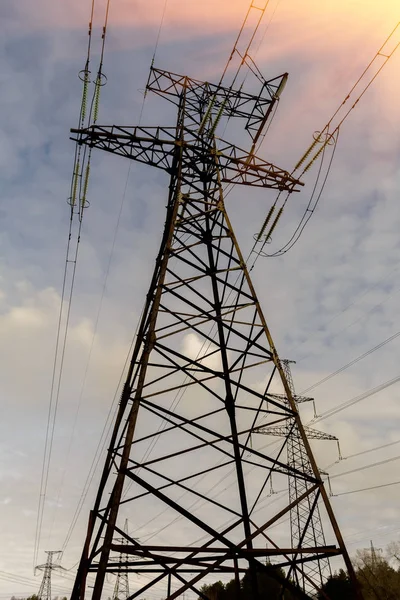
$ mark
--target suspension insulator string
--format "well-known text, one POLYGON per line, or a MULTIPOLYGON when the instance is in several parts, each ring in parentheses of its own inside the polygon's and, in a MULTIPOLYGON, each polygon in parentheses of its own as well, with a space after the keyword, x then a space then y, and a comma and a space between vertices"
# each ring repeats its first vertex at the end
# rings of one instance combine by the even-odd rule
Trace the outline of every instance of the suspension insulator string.
POLYGON ((97 122, 99 110, 100 90, 101 86, 100 79, 100 73, 99 73, 96 80, 95 85, 94 99, 93 110, 93 125, 97 122))
POLYGON ((279 210, 271 227, 268 233, 267 235, 266 233, 266 240, 270 239, 272 234, 276 227, 280 219, 284 209, 283 205, 279 210))
POLYGON ((216 98, 216 94, 214 94, 212 99, 211 100, 204 116, 201 122, 198 132, 200 135, 202 134, 207 122, 210 118, 212 110, 215 104, 216 98))
POLYGON ((327 472, 326 476, 327 474, 327 478, 328 484, 329 494, 331 497, 334 496, 331 485, 331 482, 329 474, 327 472))
POLYGON ((84 209, 87 206, 86 201, 90 172, 90 156, 86 167, 86 168, 82 194, 81 198, 80 207, 80 218, 82 218, 84 209))
POLYGON ((211 128, 209 133, 209 137, 212 138, 214 135, 220 121, 223 115, 224 110, 226 105, 227 100, 224 100, 216 116, 214 123, 211 128))
POLYGON ((316 405, 315 400, 311 401, 313 402, 314 418, 313 416, 314 419, 318 417, 318 415, 316 409, 316 405))
POLYGON ((308 164, 307 164, 302 173, 302 176, 309 170, 314 163, 325 150, 328 144, 328 140, 324 142, 321 147, 308 164))
POLYGON ((300 167, 305 161, 309 156, 319 142, 321 138, 321 136, 323 132, 321 132, 321 134, 315 138, 315 139, 307 150, 295 166, 293 170, 293 172, 294 172, 300 168, 300 167))
POLYGON ((77 191, 78 183, 78 179, 80 176, 80 166, 79 159, 76 164, 73 177, 74 177, 72 193, 71 198, 71 206, 74 207, 76 203, 77 191))
POLYGON ((338 453, 338 457, 339 461, 343 460, 343 457, 341 451, 339 440, 337 440, 338 453))
POLYGON ((83 79, 83 90, 82 94, 81 115, 81 123, 83 127, 83 125, 85 120, 87 109, 87 105, 88 87, 90 70, 89 72, 87 68, 85 68, 83 79))
POLYGON ((272 205, 270 209, 258 234, 256 238, 256 241, 260 241, 260 240, 263 235, 265 230, 271 219, 275 209, 275 205, 272 205))
POLYGON ((270 481, 270 492, 269 494, 270 496, 275 494, 275 492, 273 486, 272 476, 271 474, 270 481))

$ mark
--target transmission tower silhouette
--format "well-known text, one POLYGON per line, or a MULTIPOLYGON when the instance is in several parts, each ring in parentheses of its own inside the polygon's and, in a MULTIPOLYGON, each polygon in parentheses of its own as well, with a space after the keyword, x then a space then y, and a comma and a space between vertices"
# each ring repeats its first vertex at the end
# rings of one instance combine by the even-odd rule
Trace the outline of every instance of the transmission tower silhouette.
MULTIPOLYGON (((177 106, 176 126, 143 127, 95 126, 73 131, 77 142, 165 170, 169 177, 168 200, 164 230, 118 410, 72 593, 72 600, 84 599, 90 574, 95 576, 92 600, 100 600, 106 574, 118 572, 114 557, 128 554, 127 571, 151 576, 150 581, 139 578, 131 598, 143 597, 150 588, 172 600, 188 592, 207 600, 200 588, 204 582, 223 577, 235 580, 238 600, 244 596, 239 579, 247 573, 253 600, 260 600, 259 577, 266 571, 281 584, 282 596, 289 589, 296 598, 309 598, 308 589, 320 594, 328 557, 341 556, 354 586, 354 598, 360 598, 354 571, 303 425, 285 364, 280 360, 224 205, 224 190, 228 184, 295 192, 299 184, 289 173, 257 157, 254 150, 282 90, 287 74, 263 82, 259 95, 200 81, 151 67, 147 88, 177 106), (250 153, 216 136, 216 129, 242 122, 253 144, 250 153), (262 446, 262 436, 252 435, 258 430, 277 426, 286 428, 278 451, 262 446), (291 488, 289 500, 282 498, 279 508, 266 496, 272 476, 291 488), (134 534, 123 531, 120 509, 132 519, 134 534), (171 517, 172 524, 155 529, 152 521, 160 515, 171 517), (319 510, 327 523, 324 536, 319 510), (227 487, 212 493, 221 483, 227 487)), ((250 209, 248 193, 243 200, 250 209)))
MULTIPOLYGON (((305 479, 301 479, 289 472, 288 477, 289 501, 292 506, 290 514, 291 547, 300 549, 306 547, 324 547, 326 544, 319 507, 317 503, 317 490, 311 491, 312 483, 305 479), (295 502, 302 495, 303 500, 295 502)), ((293 427, 292 419, 287 419, 286 423, 259 429, 256 433, 280 437, 286 439, 286 452, 288 464, 294 469, 303 470, 313 475, 312 465, 298 428, 293 427)), ((321 588, 326 580, 331 574, 330 562, 328 557, 322 558, 318 561, 305 562, 301 569, 294 569, 292 564, 289 570, 289 575, 293 576, 298 586, 311 596, 315 595, 315 582, 321 588)), ((290 365, 294 361, 282 360, 281 362, 292 397, 296 405, 306 402, 313 402, 313 398, 296 395, 290 365)), ((337 441, 340 456, 340 449, 337 437, 307 426, 303 426, 308 439, 327 440, 337 441)), ((274 399, 282 400, 290 409, 290 399, 284 394, 273 394, 274 399)))
POLYGON ((63 553, 60 551, 46 551, 47 557, 46 563, 37 566, 34 571, 39 570, 43 571, 43 576, 41 584, 39 589, 38 596, 38 600, 51 600, 51 582, 52 572, 55 570, 63 570, 60 564, 55 564, 53 561, 53 557, 57 557, 63 553))
MULTIPOLYGON (((128 561, 128 555, 121 552, 119 558, 119 568, 113 593, 112 600, 127 600, 129 597, 129 583, 127 567, 128 561)), ((129 535, 128 524, 127 518, 125 521, 124 532, 127 536, 129 535)), ((126 538, 120 538, 119 542, 122 546, 124 543, 126 538)))

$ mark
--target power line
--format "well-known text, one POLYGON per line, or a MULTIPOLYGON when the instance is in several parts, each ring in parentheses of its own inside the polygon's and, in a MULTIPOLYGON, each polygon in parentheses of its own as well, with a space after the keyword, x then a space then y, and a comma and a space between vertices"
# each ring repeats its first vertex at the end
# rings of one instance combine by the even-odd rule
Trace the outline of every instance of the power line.
POLYGON ((153 66, 155 60, 160 40, 161 34, 163 27, 167 8, 168 2, 168 0, 165 0, 164 3, 162 14, 158 31, 152 60, 152 64, 153 66))
MULTIPOLYGON (((353 300, 343 308, 334 314, 324 325, 324 328, 331 323, 344 313, 355 305, 359 303, 360 300, 368 294, 375 289, 382 283, 388 279, 392 274, 400 268, 399 262, 396 266, 383 276, 376 282, 367 287, 366 289, 353 300)), ((304 342, 296 346, 295 349, 300 348, 305 342, 306 344, 309 339, 304 342)))
MULTIPOLYGON (((33 565, 35 566, 40 542, 41 529, 43 520, 44 505, 47 489, 48 475, 51 458, 51 450, 52 442, 49 441, 51 420, 53 409, 53 397, 56 375, 63 309, 66 285, 73 220, 74 206, 74 198, 76 195, 81 147, 76 143, 75 150, 73 171, 72 173, 70 190, 71 208, 70 222, 65 263, 64 271, 59 315, 57 329, 55 351, 52 374, 52 378, 46 427, 45 442, 42 464, 41 478, 34 545, 33 565)), ((79 126, 81 127, 85 125, 88 80, 91 54, 92 32, 92 27, 95 5, 95 0, 92 0, 88 34, 88 40, 86 61, 82 79, 83 85, 82 96, 79 117, 79 126)), ((52 439, 54 432, 53 428, 55 423, 57 411, 57 403, 56 401, 51 435, 52 439)))
MULTIPOLYGON (((400 40, 390 52, 385 49, 400 26, 400 21, 387 38, 351 89, 343 101, 322 130, 317 132, 314 136, 314 140, 293 169, 292 176, 307 161, 308 161, 298 179, 301 180, 321 154, 324 155, 326 147, 333 142, 335 150, 340 129, 342 125, 383 69, 400 45, 400 40), (337 124, 332 130, 332 124, 359 85, 368 73, 378 57, 384 57, 384 61, 377 71, 364 87, 359 94, 354 102, 337 124), (318 144, 322 145, 314 152, 318 144)), ((276 257, 281 256, 290 250, 294 246, 301 236, 312 215, 313 215, 321 197, 331 166, 333 158, 333 154, 320 192, 314 205, 310 204, 313 196, 308 204, 298 225, 288 242, 278 250, 270 254, 263 253, 263 250, 270 238, 274 224, 265 238, 260 251, 263 256, 272 257, 276 257)), ((257 238, 257 242, 262 238, 265 223, 257 238)), ((281 208, 283 209, 287 201, 287 196, 281 208)), ((276 205, 279 195, 275 202, 276 205)))
MULTIPOLYGON (((284 255, 296 244, 308 222, 314 213, 320 200, 329 176, 337 146, 339 134, 339 130, 329 138, 333 141, 333 148, 326 172, 324 176, 320 190, 317 192, 318 186, 322 173, 327 145, 323 145, 314 160, 321 156, 321 160, 311 195, 302 217, 297 227, 288 242, 277 251, 271 254, 264 252, 264 248, 271 239, 272 232, 275 228, 291 194, 287 194, 275 220, 272 224, 268 232, 265 236, 261 248, 257 253, 259 256, 268 257, 275 257, 284 255), (316 194, 316 199, 314 200, 316 194)), ((262 239, 268 221, 266 220, 256 239, 256 243, 262 239)), ((280 197, 280 193, 277 197, 273 206, 275 208, 280 197)), ((302 174, 299 179, 304 175, 302 174)))
POLYGON ((347 456, 342 458, 342 460, 344 460, 354 458, 362 455, 380 450, 386 448, 396 445, 400 443, 400 439, 396 441, 385 444, 356 453, 347 456))
MULTIPOLYGON (((137 332, 136 328, 125 362, 110 409, 107 416, 96 450, 75 511, 63 545, 63 551, 65 551, 75 527, 92 482, 99 463, 100 458, 104 450, 107 439, 112 423, 112 411, 116 412, 115 404, 117 396, 137 332)), ((131 171, 132 163, 130 162, 115 230, 105 278, 103 285, 102 292, 93 335, 79 400, 78 409, 81 403, 83 393, 87 374, 91 358, 94 341, 97 329, 110 268, 123 208, 125 203, 128 184, 131 171)), ((164 23, 168 0, 165 0, 155 45, 152 62, 154 61, 158 48, 162 30, 164 23)), ((146 97, 145 92, 143 99, 139 120, 141 124, 146 97)), ((75 420, 74 428, 76 423, 76 418, 75 420)))
POLYGON ((399 444, 400 440, 395 441, 381 445, 371 448, 355 453, 351 454, 347 456, 342 456, 337 460, 325 467, 324 467, 323 471, 327 471, 333 466, 340 463, 342 461, 351 459, 357 457, 383 449, 399 444))
POLYGON ((374 395, 395 384, 400 381, 400 375, 371 389, 329 410, 313 419, 310 423, 314 424, 320 421, 330 417, 374 395))
MULTIPOLYGON (((79 414, 81 407, 88 374, 99 323, 101 313, 108 279, 115 247, 117 236, 119 229, 122 213, 125 202, 131 167, 131 163, 130 163, 123 194, 114 231, 106 272, 102 288, 100 300, 98 308, 90 347, 88 357, 86 362, 84 375, 81 387, 77 406, 67 452, 65 462, 65 466, 63 471, 62 480, 59 488, 58 497, 54 511, 54 516, 58 506, 62 491, 66 472, 66 467, 71 451, 73 438, 77 423, 79 414)), ((54 517, 53 518, 53 526, 54 524, 54 517)))
POLYGON ((400 455, 394 457, 386 459, 373 463, 368 464, 357 468, 330 476, 330 480, 338 477, 344 476, 372 468, 383 465, 400 460, 400 455))
POLYGON ((126 357, 126 359, 117 386, 99 441, 87 476, 73 516, 71 523, 67 532, 66 537, 62 546, 62 551, 64 552, 70 540, 72 534, 74 530, 85 501, 96 471, 102 454, 106 445, 108 436, 112 425, 113 419, 118 408, 116 403, 119 391, 133 345, 135 337, 134 335, 126 357))
MULTIPOLYGON (((0 577, 2 580, 36 589, 37 587, 37 581, 33 579, 27 577, 1 570, 0 571, 0 577)), ((70 593, 70 588, 65 588, 59 585, 52 585, 52 588, 58 591, 70 593)))
MULTIPOLYGON (((60 393, 72 302, 80 240, 83 215, 85 209, 90 170, 91 148, 86 159, 87 148, 85 146, 81 165, 81 146, 76 142, 69 202, 71 207, 70 222, 59 315, 56 338, 55 352, 52 373, 52 379, 46 429, 44 453, 43 457, 34 547, 33 563, 35 566, 39 549, 49 474, 60 393), (64 309, 64 301, 69 263, 73 264, 67 307, 67 314, 62 339, 61 338, 61 328, 64 309), (74 255, 70 258, 71 243, 76 213, 79 218, 74 255), (77 200, 78 186, 79 188, 79 199, 77 207, 77 200), (58 365, 60 346, 61 348, 61 357, 58 365)), ((84 70, 79 74, 83 84, 83 88, 78 126, 83 127, 86 121, 88 88, 90 71, 92 36, 92 27, 96 0, 92 0, 91 11, 88 34, 87 56, 84 70)), ((103 27, 100 65, 97 76, 88 119, 88 126, 92 121, 93 112, 93 123, 97 121, 100 89, 103 84, 102 66, 103 62, 110 1, 108 0, 106 10, 105 23, 103 27)))
POLYGON ((377 489, 384 488, 400 484, 400 481, 396 481, 394 482, 390 482, 390 483, 373 486, 358 489, 340 493, 332 495, 335 497, 346 495, 368 491, 377 489))
MULTIPOLYGON (((145 542, 152 538, 184 518, 183 516, 177 516, 159 529, 153 532, 149 536, 145 538, 145 542)), ((209 488, 208 488, 206 493, 208 498, 210 493, 217 487, 225 482, 234 473, 235 469, 234 466, 222 480, 218 481, 209 488)), ((236 479, 212 496, 213 501, 223 493, 236 484, 236 479)), ((189 510, 196 508, 200 508, 207 502, 197 499, 190 505, 189 510)), ((273 441, 261 446, 260 450, 271 446, 278 445, 280 442, 273 441)), ((248 471, 248 475, 255 470, 256 466, 252 466, 248 471)), ((187 491, 179 497, 179 500, 188 493, 187 491)), ((167 509, 157 515, 157 517, 166 512, 167 509)), ((230 524, 232 521, 228 521, 223 526, 230 524)), ((203 478, 201 478, 196 485, 201 482, 203 478)), ((143 527, 151 522, 149 520, 143 527)), ((258 509, 261 510, 261 502, 258 509)), ((276 492, 277 494, 282 492, 276 492)), ((194 544, 198 542, 198 539, 194 544)))
MULTIPOLYGON (((383 300, 373 306, 360 316, 350 323, 346 325, 334 333, 334 334, 329 336, 331 341, 335 339, 342 333, 357 324, 364 320, 368 315, 372 314, 375 310, 383 305, 400 292, 400 288, 389 294, 387 294, 383 300)), ((301 362, 313 354, 311 353, 302 357, 297 363, 301 362)))
POLYGON ((249 52, 252 46, 257 33, 269 4, 269 0, 265 0, 263 7, 256 7, 251 0, 247 13, 242 23, 242 24, 230 55, 223 71, 219 84, 220 87, 226 75, 230 64, 235 54, 237 54, 240 58, 240 62, 230 87, 231 89, 235 83, 242 67, 245 63, 249 66, 246 62, 247 58, 249 58, 249 52), (246 48, 244 52, 240 53, 238 49, 239 43, 248 21, 252 12, 252 8, 259 11, 259 17, 246 48))
POLYGON ((400 336, 400 331, 399 331, 386 339, 372 348, 368 350, 354 359, 350 361, 338 369, 315 383, 301 392, 302 395, 307 393, 326 382, 337 375, 341 373, 345 370, 356 364, 365 358, 383 347, 387 344, 396 339, 400 336))

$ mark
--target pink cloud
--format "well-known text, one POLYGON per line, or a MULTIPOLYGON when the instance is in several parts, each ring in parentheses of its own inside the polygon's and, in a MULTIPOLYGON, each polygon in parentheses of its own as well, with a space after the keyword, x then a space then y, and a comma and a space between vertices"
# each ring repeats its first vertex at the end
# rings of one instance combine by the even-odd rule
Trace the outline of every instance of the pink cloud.
MULTIPOLYGON (((398 0, 323 0, 270 0, 260 32, 264 34, 266 26, 273 17, 256 58, 263 70, 268 72, 268 65, 278 60, 290 71, 294 60, 304 63, 304 88, 299 91, 298 104, 301 110, 308 110, 310 95, 312 104, 332 99, 332 109, 339 102, 386 37, 400 19, 398 0)), ((220 40, 220 61, 208 60, 205 48, 198 76, 213 79, 218 77, 249 6, 249 0, 203 0, 199 2, 184 0, 167 0, 161 44, 212 36, 218 45, 218 35, 232 34, 220 40)), ((155 41, 166 0, 111 0, 110 7, 107 52, 124 49, 128 50, 155 41)), ((91 0, 71 0, 62 3, 51 0, 23 0, 20 4, 20 27, 27 26, 31 29, 72 29, 85 33, 90 14, 91 0)), ((107 0, 95 0, 93 47, 98 48, 107 0)), ((382 76, 379 81, 385 92, 386 103, 395 106, 399 85, 392 76, 390 82, 382 76)), ((399 66, 400 49, 385 71, 393 74, 399 66)), ((76 53, 78 49, 63 47, 62 52, 76 53)), ((258 16, 258 11, 253 12, 252 24, 258 16)), ((259 6, 263 6, 266 0, 257 0, 259 6)), ((298 118, 298 112, 294 111, 294 119, 298 118)), ((400 40, 400 27, 396 38, 400 40)))
MULTIPOLYGON (((303 32, 298 41, 306 40, 313 31, 313 37, 323 37, 326 44, 340 45, 343 38, 354 36, 359 32, 377 31, 383 26, 386 30, 400 19, 398 0, 387 0, 379 3, 374 0, 305 0, 300 3, 296 0, 280 0, 275 18, 303 32), (326 38, 326 30, 337 33, 338 37, 331 39, 326 38)), ((167 0, 165 22, 169 35, 179 38, 188 34, 187 26, 193 34, 204 35, 238 29, 249 7, 249 0, 203 0, 199 2, 184 0, 167 0)), ((71 0, 61 3, 50 0, 38 0, 33 3, 29 0, 23 0, 20 4, 20 20, 35 27, 83 28, 90 19, 91 0, 71 0)), ((110 4, 109 25, 140 28, 158 27, 163 9, 165 0, 111 0, 110 4)), ((103 23, 107 0, 96 0, 95 7, 94 24, 103 23)), ((270 19, 278 0, 270 0, 265 17, 267 23, 270 19)), ((263 7, 265 0, 258 0, 257 6, 263 7)), ((285 42, 290 44, 292 40, 286 38, 285 42)), ((254 20, 259 11, 254 11, 254 20)))

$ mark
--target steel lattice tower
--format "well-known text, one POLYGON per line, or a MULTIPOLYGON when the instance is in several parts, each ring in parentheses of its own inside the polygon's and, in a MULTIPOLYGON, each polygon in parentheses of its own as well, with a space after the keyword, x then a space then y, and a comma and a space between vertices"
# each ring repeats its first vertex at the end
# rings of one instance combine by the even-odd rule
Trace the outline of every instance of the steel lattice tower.
MULTIPOLYGON (((112 600, 126 600, 130 597, 129 590, 129 584, 128 573, 127 568, 122 565, 126 565, 128 561, 128 555, 121 552, 119 559, 119 570, 117 573, 117 577, 114 589, 112 600)), ((124 532, 127 536, 129 535, 128 524, 128 520, 125 520, 124 532)), ((126 538, 120 538, 119 543, 124 544, 126 538)))
POLYGON ((51 600, 51 579, 52 571, 63 568, 58 564, 53 564, 53 557, 61 554, 61 551, 46 551, 47 556, 48 555, 46 563, 37 566, 36 569, 43 571, 43 576, 40 588, 38 594, 38 600, 51 600))
POLYGON ((239 578, 247 572, 254 600, 259 600, 258 575, 266 570, 298 598, 309 597, 294 582, 304 576, 316 592, 321 584, 309 577, 302 566, 341 554, 354 584, 354 598, 359 598, 354 572, 310 446, 285 371, 279 358, 225 208, 223 186, 227 183, 292 191, 299 185, 287 172, 254 156, 254 145, 267 122, 285 76, 264 82, 260 95, 253 95, 152 68, 147 88, 166 98, 178 107, 176 127, 92 127, 76 131, 78 142, 163 169, 170 176, 165 226, 118 411, 73 590, 72 600, 85 598, 88 574, 95 574, 92 600, 100 600, 106 574, 119 571, 112 559, 122 552, 132 558, 125 565, 130 572, 151 574, 151 581, 140 580, 130 598, 142 597, 152 587, 163 585, 168 599, 173 600, 188 591, 206 599, 199 589, 207 576, 235 578, 238 600, 243 596, 239 578), (284 424, 297 432, 307 456, 307 464, 301 467, 283 459, 287 438, 275 455, 251 443, 252 433, 259 428, 284 424), (298 532, 300 543, 293 548, 286 520, 291 511, 310 497, 308 520, 300 523, 304 531, 321 503, 330 526, 328 546, 320 537, 314 547, 301 543, 306 534, 298 532), (251 154, 215 136, 216 127, 225 119, 243 120, 254 144, 251 154), (286 481, 289 475, 301 485, 281 508, 266 504, 266 488, 273 475, 286 481), (163 536, 162 529, 150 536, 156 543, 145 542, 135 531, 160 509, 169 511, 179 524, 163 536), (119 524, 121 504, 129 512, 135 534, 128 535, 119 524), (233 475, 235 486, 212 497, 212 488, 233 475), (271 393, 279 382, 284 398, 277 398, 271 393), (285 574, 265 564, 270 557, 285 574), (157 441, 157 446, 149 454, 149 445, 157 441))
MULTIPOLYGON (((326 543, 318 504, 314 505, 317 501, 317 491, 306 494, 311 485, 306 479, 301 479, 289 473, 288 477, 289 495, 289 502, 294 505, 290 512, 290 518, 291 540, 293 548, 312 547, 324 547, 326 543), (295 503, 296 499, 301 496, 305 496, 301 502, 295 503)), ((312 475, 312 465, 298 428, 294 428, 290 418, 286 424, 259 429, 256 433, 286 438, 286 449, 288 465, 295 469, 304 470, 312 475)), ((303 567, 295 569, 291 567, 290 571, 298 586, 312 597, 315 596, 316 591, 311 581, 321 586, 331 574, 329 558, 325 557, 318 561, 304 563, 303 567)), ((313 401, 311 397, 298 396, 295 391, 290 365, 291 361, 281 360, 282 365, 293 399, 296 404, 313 401)), ((328 440, 339 441, 335 436, 319 431, 306 425, 304 429, 308 439, 328 440)), ((289 408, 289 399, 283 394, 274 394, 274 398, 283 400, 289 408)))

